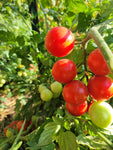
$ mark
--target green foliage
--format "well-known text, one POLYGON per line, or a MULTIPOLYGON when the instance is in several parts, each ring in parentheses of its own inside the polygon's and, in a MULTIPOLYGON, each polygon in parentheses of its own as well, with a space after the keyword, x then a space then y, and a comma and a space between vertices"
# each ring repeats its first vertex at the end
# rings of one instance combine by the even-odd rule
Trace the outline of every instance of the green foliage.
MULTIPOLYGON (((20 131, 19 133, 15 132, 13 137, 9 139, 4 138, 4 133, 0 135, 0 149, 13 149, 48 150, 77 150, 104 149, 109 150, 113 149, 113 129, 112 125, 109 129, 101 129, 94 126, 88 117, 87 113, 80 117, 75 117, 66 112, 65 103, 61 94, 58 98, 53 97, 50 101, 46 102, 42 101, 38 89, 40 84, 44 83, 44 85, 50 90, 50 86, 54 81, 51 74, 51 70, 54 63, 60 58, 54 57, 48 53, 44 45, 44 41, 47 31, 53 27, 58 26, 64 26, 70 29, 73 33, 75 37, 75 46, 73 51, 68 56, 64 57, 73 60, 77 66, 78 73, 76 78, 86 83, 87 83, 86 74, 86 70, 84 62, 90 52, 97 47, 97 46, 93 40, 88 40, 86 47, 86 54, 83 45, 80 43, 86 35, 91 27, 105 21, 106 23, 100 25, 99 31, 113 52, 113 43, 112 45, 113 37, 113 22, 106 22, 108 19, 112 19, 113 15, 113 4, 112 0, 107 1, 83 0, 37 0, 38 13, 34 14, 35 11, 29 12, 29 8, 32 1, 20 0, 15 1, 11 0, 5 1, 0 2, 0 92, 8 96, 7 98, 18 95, 15 106, 15 113, 14 120, 20 120, 25 119, 29 122, 31 119, 33 123, 25 132, 20 131), (33 20, 38 16, 38 23, 34 25, 38 27, 39 32, 32 29, 33 20)), ((0 108, 6 108, 2 103, 6 101, 6 99, 0 96, 0 108)), ((4 127, 3 123, 0 123, 0 128, 4 127)), ((88 76, 93 75, 87 70, 88 76)), ((109 103, 113 105, 112 98, 109 103)))
POLYGON ((78 146, 77 145, 76 141, 76 137, 72 132, 68 131, 64 132, 62 132, 60 133, 58 141, 59 141, 59 148, 63 150, 76 150, 78 146))

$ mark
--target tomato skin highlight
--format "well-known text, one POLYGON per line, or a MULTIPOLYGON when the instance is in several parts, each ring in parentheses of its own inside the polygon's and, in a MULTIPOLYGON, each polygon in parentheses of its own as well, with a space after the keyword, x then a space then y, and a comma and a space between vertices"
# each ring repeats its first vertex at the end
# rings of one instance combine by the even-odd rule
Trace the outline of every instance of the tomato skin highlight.
POLYGON ((46 36, 45 39, 45 46, 48 52, 54 56, 58 57, 62 57, 67 55, 71 52, 74 47, 75 39, 73 34, 70 30, 65 27, 60 26, 56 26, 58 27, 55 27, 50 30, 49 31, 46 36))
POLYGON ((77 74, 77 68, 75 63, 69 59, 61 59, 57 61, 56 61, 52 68, 52 75, 55 80, 61 83, 67 83, 73 80, 77 74))
POLYGON ((88 87, 89 94, 95 99, 98 101, 101 100, 106 100, 110 99, 113 95, 113 80, 109 77, 105 76, 101 76, 95 75, 89 79, 87 87, 88 87))
POLYGON ((99 49, 96 49, 92 51, 89 55, 87 59, 87 64, 89 68, 94 74, 99 75, 106 75, 110 73, 110 70, 101 52, 99 49))
POLYGON ((88 101, 83 102, 82 104, 78 105, 71 105, 71 104, 66 102, 66 108, 69 113, 75 116, 80 116, 84 114, 87 110, 88 105, 87 102, 88 101))
POLYGON ((86 101, 88 96, 88 90, 86 85, 82 82, 78 80, 74 80, 70 82, 65 85, 63 89, 63 97, 65 101, 73 105, 79 105, 86 101))
POLYGON ((111 125, 111 124, 113 121, 113 109, 110 104, 106 103, 108 102, 101 101, 97 101, 99 102, 94 102, 90 107, 88 113, 89 111, 89 115, 92 122, 97 126, 101 128, 106 128, 111 125))

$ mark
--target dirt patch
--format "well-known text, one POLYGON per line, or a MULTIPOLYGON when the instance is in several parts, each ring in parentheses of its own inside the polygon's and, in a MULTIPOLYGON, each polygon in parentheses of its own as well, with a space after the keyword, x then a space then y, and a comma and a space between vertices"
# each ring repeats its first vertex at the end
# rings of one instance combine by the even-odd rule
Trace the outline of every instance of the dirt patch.
POLYGON ((6 101, 3 101, 0 105, 4 107, 5 108, 0 108, 0 122, 6 118, 7 118, 8 114, 9 115, 13 116, 15 113, 14 108, 15 110, 16 99, 19 97, 15 96, 17 97, 11 97, 7 98, 7 95, 3 94, 0 94, 0 98, 4 99, 6 101))

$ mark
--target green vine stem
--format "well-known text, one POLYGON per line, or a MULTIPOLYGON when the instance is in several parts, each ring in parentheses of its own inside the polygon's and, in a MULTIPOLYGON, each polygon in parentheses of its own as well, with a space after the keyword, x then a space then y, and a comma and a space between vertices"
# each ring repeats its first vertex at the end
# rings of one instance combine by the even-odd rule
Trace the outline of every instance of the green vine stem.
POLYGON ((106 136, 105 137, 103 133, 100 132, 102 131, 97 130, 99 129, 95 127, 97 126, 93 126, 92 123, 91 125, 89 119, 88 121, 87 119, 86 123, 90 130, 92 131, 97 135, 108 145, 109 145, 109 147, 113 149, 113 144, 106 136))
POLYGON ((101 35, 98 31, 96 27, 92 27, 89 31, 86 39, 88 41, 90 39, 94 39, 95 42, 100 50, 104 57, 106 62, 107 62, 108 66, 111 71, 111 72, 113 76, 113 53, 112 52, 105 41, 101 35))
POLYGON ((97 132, 97 135, 102 139, 103 139, 104 142, 108 144, 112 149, 113 147, 113 143, 108 139, 100 132, 97 132))

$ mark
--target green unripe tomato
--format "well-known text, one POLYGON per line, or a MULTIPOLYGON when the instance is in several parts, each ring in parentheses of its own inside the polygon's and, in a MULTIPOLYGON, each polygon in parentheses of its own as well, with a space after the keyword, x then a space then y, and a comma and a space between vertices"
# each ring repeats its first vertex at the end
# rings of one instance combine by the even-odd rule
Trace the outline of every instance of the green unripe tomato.
POLYGON ((61 93, 53 93, 53 98, 58 98, 59 97, 61 93))
POLYGON ((40 94, 44 89, 48 89, 47 88, 44 84, 40 84, 38 90, 40 94))
POLYGON ((113 109, 110 104, 109 104, 106 102, 102 101, 98 101, 98 102, 91 103, 93 104, 91 105, 88 112, 92 122, 97 126, 101 128, 107 128, 113 121, 113 109))
POLYGON ((2 85, 4 84, 0 84, 0 87, 4 86, 2 85))
POLYGON ((47 89, 43 89, 40 94, 41 99, 44 101, 48 101, 52 99, 53 95, 53 94, 50 90, 46 88, 47 89))
POLYGON ((1 79, 0 82, 1 84, 5 84, 6 82, 6 80, 5 79, 1 79))
POLYGON ((61 93, 63 88, 62 84, 56 81, 52 83, 51 83, 50 87, 53 93, 61 93))
POLYGON ((6 133, 6 137, 9 138, 13 135, 12 134, 11 131, 7 130, 6 133))

